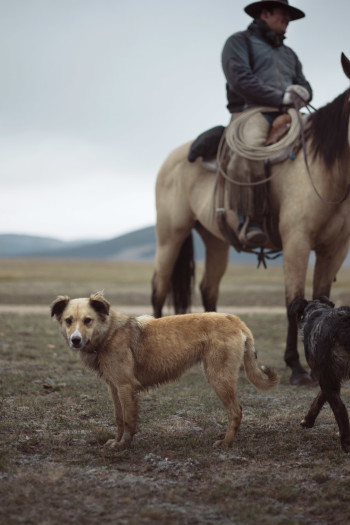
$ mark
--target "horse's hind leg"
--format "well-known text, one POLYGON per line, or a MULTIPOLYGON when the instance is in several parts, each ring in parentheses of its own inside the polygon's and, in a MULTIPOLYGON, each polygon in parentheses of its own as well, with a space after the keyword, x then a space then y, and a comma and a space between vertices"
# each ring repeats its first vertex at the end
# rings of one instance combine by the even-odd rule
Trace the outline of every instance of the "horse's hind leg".
POLYGON ((167 232, 167 235, 160 232, 158 232, 156 259, 156 264, 155 271, 152 282, 152 297, 153 315, 158 318, 162 316, 162 310, 169 291, 169 287, 172 275, 176 262, 178 256, 180 252, 182 244, 191 231, 191 229, 184 230, 173 232, 167 232))
POLYGON ((202 299, 202 303, 205 311, 216 311, 217 303, 219 292, 219 284, 227 268, 229 252, 229 244, 213 236, 210 232, 200 225, 195 227, 200 235, 205 245, 205 267, 203 276, 200 285, 200 290, 202 299))

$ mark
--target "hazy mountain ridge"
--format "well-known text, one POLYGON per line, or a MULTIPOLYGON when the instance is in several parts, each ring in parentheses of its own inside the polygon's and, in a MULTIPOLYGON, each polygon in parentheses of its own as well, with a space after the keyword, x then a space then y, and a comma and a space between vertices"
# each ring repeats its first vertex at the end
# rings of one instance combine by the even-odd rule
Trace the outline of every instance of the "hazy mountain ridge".
POLYGON ((4 257, 21 256, 35 252, 43 251, 48 252, 64 248, 80 246, 89 242, 87 241, 63 241, 55 238, 36 236, 21 234, 0 234, 0 257, 4 257))
MULTIPOLYGON (((154 260, 156 248, 155 226, 149 226, 108 240, 100 241, 63 241, 56 238, 13 234, 0 234, 0 257, 15 257, 83 259, 134 260, 154 260)), ((257 258, 255 254, 238 253, 231 247, 230 254, 230 261, 239 264, 257 264, 257 258)), ((195 258, 199 260, 204 260, 205 250, 199 235, 193 231, 195 258)), ((283 260, 281 256, 275 260, 267 261, 267 265, 276 264, 282 264, 283 260)), ((350 266, 350 255, 345 259, 344 266, 350 266)), ((310 259, 310 264, 314 264, 314 254, 312 253, 310 259)))
POLYGON ((109 240, 101 241, 64 241, 53 238, 25 235, 14 235, 10 234, 0 235, 0 257, 19 257, 23 256, 30 257, 65 258, 86 258, 105 259, 126 258, 127 253, 133 254, 132 259, 152 258, 155 250, 155 231, 154 227, 148 227, 109 240))
MULTIPOLYGON (((59 240, 54 238, 22 235, 0 235, 0 257, 20 257, 92 259, 125 260, 155 260, 156 242, 155 226, 150 226, 105 241, 89 242, 80 241, 70 242, 59 240)), ((204 246, 198 234, 194 231, 194 244, 195 256, 197 260, 204 260, 204 246)), ((242 263, 249 262, 255 263, 256 259, 256 255, 246 254, 238 254, 232 249, 230 258, 242 263)))

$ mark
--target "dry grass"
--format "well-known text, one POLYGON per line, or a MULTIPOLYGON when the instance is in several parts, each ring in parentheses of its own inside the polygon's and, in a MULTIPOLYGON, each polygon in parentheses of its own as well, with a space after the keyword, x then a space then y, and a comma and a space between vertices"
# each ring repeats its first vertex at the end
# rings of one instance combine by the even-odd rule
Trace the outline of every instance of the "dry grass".
MULTIPOLYGON (((153 263, 100 261, 9 259, 1 259, 0 270, 0 304, 31 304, 48 305, 57 295, 86 296, 103 289, 113 304, 144 305, 150 305, 151 283, 153 272, 153 263)), ((284 305, 283 271, 281 266, 271 265, 266 269, 257 270, 255 266, 230 265, 222 281, 220 299, 220 306, 279 306, 284 305)), ((350 303, 350 268, 344 268, 339 273, 333 287, 332 298, 339 304, 350 303)), ((308 273, 306 287, 307 295, 311 297, 312 269, 308 273)), ((196 282, 199 283, 203 270, 203 264, 198 264, 197 269, 196 282)), ((200 299, 197 285, 193 304, 200 305, 200 299)))
MULTIPOLYGON (((140 429, 130 450, 108 451, 102 445, 114 432, 113 410, 104 384, 83 368, 76 355, 66 347, 54 321, 43 315, 7 315, 0 315, 0 475, 0 523, 56 524, 67 523, 160 524, 252 524, 339 524, 348 522, 350 458, 341 451, 334 418, 328 406, 323 410, 314 429, 300 429, 299 423, 316 392, 315 388, 292 388, 282 359, 286 325, 284 315, 242 315, 255 335, 260 362, 275 365, 282 377, 281 385, 276 392, 258 393, 242 375, 239 381, 239 395, 243 410, 243 421, 234 446, 229 450, 213 450, 212 443, 226 426, 226 416, 220 403, 205 381, 199 366, 191 370, 178 381, 141 395, 140 429)), ((1 302, 12 296, 14 304, 49 304, 57 294, 84 295, 102 289, 113 303, 137 304, 136 299, 149 297, 152 265, 145 264, 53 262, 1 261, 1 302)), ((283 284, 281 268, 270 271, 231 267, 223 282, 223 296, 231 299, 229 304, 283 304, 283 284)), ((348 297, 350 271, 344 268, 335 287, 336 301, 348 297)), ((345 384, 342 397, 349 405, 350 389, 345 384)))

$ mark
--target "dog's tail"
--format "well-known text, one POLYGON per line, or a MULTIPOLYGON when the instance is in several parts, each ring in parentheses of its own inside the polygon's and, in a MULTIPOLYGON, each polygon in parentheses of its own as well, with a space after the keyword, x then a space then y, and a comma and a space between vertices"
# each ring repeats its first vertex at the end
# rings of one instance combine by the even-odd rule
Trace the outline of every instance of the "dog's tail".
POLYGON ((243 359, 245 371, 248 379, 257 389, 265 391, 276 387, 279 383, 280 379, 276 371, 272 368, 265 366, 259 367, 257 363, 257 357, 254 345, 254 340, 252 334, 249 329, 244 334, 245 339, 244 348, 244 354, 243 359))

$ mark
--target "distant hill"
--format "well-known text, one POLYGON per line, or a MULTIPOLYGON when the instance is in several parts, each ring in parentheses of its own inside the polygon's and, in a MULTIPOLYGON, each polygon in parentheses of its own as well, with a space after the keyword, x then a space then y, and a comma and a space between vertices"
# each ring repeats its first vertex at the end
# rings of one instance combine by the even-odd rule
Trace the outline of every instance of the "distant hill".
MULTIPOLYGON (((0 257, 19 257, 77 259, 137 260, 155 260, 156 243, 155 226, 150 226, 104 241, 64 241, 53 238, 26 235, 0 234, 0 257)), ((257 258, 255 254, 238 253, 231 247, 230 256, 230 263, 257 265, 257 258)), ((194 230, 194 247, 196 260, 204 260, 204 246, 198 234, 194 230)), ((280 257, 275 260, 267 261, 267 265, 282 264, 283 259, 280 257)), ((350 255, 345 259, 344 266, 350 266, 350 255)), ((315 258, 312 252, 309 264, 314 265, 315 258)))
MULTIPOLYGON (((156 235, 154 226, 150 226, 106 241, 90 242, 67 242, 51 238, 20 235, 0 235, 0 257, 26 257, 90 259, 129 260, 154 260, 156 248, 156 235)), ((255 264, 257 256, 249 254, 237 254, 232 248, 231 253, 231 260, 235 260, 243 264, 247 262, 255 264)), ((198 234, 194 231, 194 244, 195 256, 197 260, 204 260, 204 246, 198 234)))
POLYGON ((84 242, 82 241, 65 242, 54 238, 27 235, 11 234, 0 234, 0 257, 12 257, 21 256, 35 252, 45 251, 46 252, 54 250, 58 250, 69 247, 75 247, 82 244, 84 242))
POLYGON ((57 249, 46 251, 40 251, 30 254, 34 257, 73 258, 107 259, 130 260, 142 260, 153 259, 155 253, 156 239, 154 226, 150 226, 109 240, 94 242, 78 246, 62 246, 57 249))

